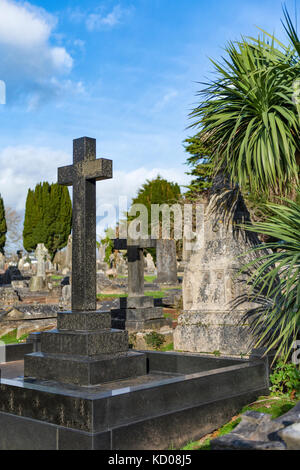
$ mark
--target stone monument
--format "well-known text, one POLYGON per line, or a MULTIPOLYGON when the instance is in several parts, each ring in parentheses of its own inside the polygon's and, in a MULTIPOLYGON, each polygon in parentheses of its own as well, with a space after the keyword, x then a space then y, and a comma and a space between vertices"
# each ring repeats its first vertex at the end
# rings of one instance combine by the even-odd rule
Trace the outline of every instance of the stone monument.
POLYGON ((127 250, 128 262, 128 298, 120 299, 120 309, 116 309, 112 310, 112 323, 114 327, 125 329, 129 331, 141 331, 149 329, 156 329, 166 325, 166 321, 164 317, 162 307, 156 307, 154 301, 153 297, 144 296, 144 248, 154 248, 156 245, 156 240, 146 240, 114 239, 114 248, 117 250, 127 250))
POLYGON ((157 281, 159 284, 172 285, 177 285, 178 281, 177 272, 176 244, 174 240, 170 239, 158 239, 156 246, 157 270, 157 281))
POLYGON ((48 251, 44 244, 40 243, 41 244, 38 244, 36 249, 35 254, 37 261, 37 271, 36 275, 31 278, 30 283, 30 291, 33 292, 39 291, 45 289, 46 285, 46 260, 48 255, 48 251))
POLYGON ((96 312, 96 181, 112 178, 112 161, 103 159, 96 159, 96 140, 88 138, 82 138, 74 141, 73 165, 58 169, 58 183, 64 185, 73 185, 73 227, 72 252, 72 312, 59 312, 57 322, 58 330, 41 334, 41 353, 25 356, 25 377, 32 377, 85 386, 95 385, 100 383, 123 378, 145 372, 145 358, 143 354, 128 352, 128 335, 126 331, 110 330, 111 323, 110 312, 96 312))
POLYGON ((174 334, 174 345, 175 349, 191 352, 214 353, 237 356, 250 354, 253 343, 253 339, 250 332, 249 323, 245 316, 247 310, 256 306, 244 300, 247 292, 246 282, 247 278, 239 273, 244 263, 254 258, 255 254, 249 254, 249 250, 260 243, 256 235, 237 228, 239 223, 245 223, 250 221, 250 217, 241 195, 229 185, 222 175, 217 175, 212 190, 211 204, 203 203, 204 223, 204 237, 200 248, 193 252, 185 269, 183 285, 183 313, 178 320, 178 325, 174 334), (235 191, 238 196, 232 217, 228 219, 221 210, 212 210, 213 203, 222 191, 229 196, 235 191))
POLYGON ((149 274, 153 275, 157 273, 156 267, 152 256, 150 253, 147 253, 146 257, 145 258, 145 270, 147 274, 149 274))

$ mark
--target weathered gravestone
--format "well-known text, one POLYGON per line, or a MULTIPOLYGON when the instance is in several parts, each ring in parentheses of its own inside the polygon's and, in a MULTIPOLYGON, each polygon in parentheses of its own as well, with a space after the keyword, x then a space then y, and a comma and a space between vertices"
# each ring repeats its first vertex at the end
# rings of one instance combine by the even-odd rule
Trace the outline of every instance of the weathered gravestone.
POLYGON ((157 273, 156 268, 152 255, 149 253, 148 252, 145 258, 145 270, 147 274, 151 274, 153 275, 157 273))
POLYGON ((35 254, 37 261, 37 271, 36 275, 31 278, 30 283, 30 292, 34 292, 45 289, 46 285, 46 260, 48 255, 48 251, 44 244, 40 243, 41 244, 38 244, 36 249, 35 254))
POLYGON ((157 271, 157 281, 159 284, 172 285, 177 285, 178 281, 177 272, 176 244, 174 240, 170 239, 158 239, 156 245, 157 271))
MULTIPOLYGON (((228 355, 234 355, 249 354, 253 345, 253 339, 250 332, 249 323, 245 315, 248 310, 257 305, 247 302, 247 276, 239 274, 243 264, 256 257, 248 251, 260 242, 256 235, 237 228, 237 223, 250 222, 250 216, 240 194, 232 218, 228 219, 221 213, 211 211, 207 205, 203 202, 205 216, 203 221, 204 227, 204 237, 200 248, 193 252, 185 269, 183 285, 183 313, 178 320, 178 325, 174 334, 174 345, 175 349, 192 352, 213 353, 217 352, 228 355)), ((230 185, 220 174, 215 180, 212 194, 216 197, 225 190, 230 190, 230 185)))
POLYGON ((131 331, 142 331, 148 329, 154 329, 159 328, 165 325, 166 321, 164 317, 162 307, 155 306, 153 297, 144 296, 144 256, 143 252, 145 248, 152 248, 156 246, 156 240, 145 240, 117 239, 113 241, 115 250, 127 250, 128 264, 128 298, 120 299, 120 304, 121 308, 116 310, 112 310, 112 325, 117 328, 121 328, 131 331))
POLYGON ((98 248, 98 254, 97 265, 97 269, 105 273, 108 269, 108 265, 105 261, 107 244, 100 243, 99 247, 98 248))

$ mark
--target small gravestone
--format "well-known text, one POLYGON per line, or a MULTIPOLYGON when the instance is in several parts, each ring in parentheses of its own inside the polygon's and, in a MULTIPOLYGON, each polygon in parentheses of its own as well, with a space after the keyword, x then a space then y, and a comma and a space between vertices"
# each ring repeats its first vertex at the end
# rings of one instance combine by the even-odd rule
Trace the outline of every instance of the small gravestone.
POLYGON ((152 275, 156 274, 156 268, 152 255, 149 253, 148 252, 145 258, 145 269, 146 273, 152 275))
POLYGON ((1 252, 0 255, 0 270, 2 271, 4 270, 5 262, 5 257, 1 252))
POLYGON ((37 270, 36 275, 31 278, 30 283, 30 291, 32 292, 36 292, 42 290, 46 288, 46 262, 48 255, 48 251, 44 244, 40 243, 41 244, 38 244, 36 249, 35 254, 37 261, 37 270))
POLYGON ((107 244, 100 243, 98 250, 97 266, 97 270, 101 271, 105 273, 108 269, 108 265, 105 261, 106 254, 107 244))
POLYGON ((176 248, 176 244, 174 240, 168 239, 158 239, 156 246, 157 270, 157 281, 159 284, 172 285, 177 285, 178 281, 177 274, 177 265, 176 248))

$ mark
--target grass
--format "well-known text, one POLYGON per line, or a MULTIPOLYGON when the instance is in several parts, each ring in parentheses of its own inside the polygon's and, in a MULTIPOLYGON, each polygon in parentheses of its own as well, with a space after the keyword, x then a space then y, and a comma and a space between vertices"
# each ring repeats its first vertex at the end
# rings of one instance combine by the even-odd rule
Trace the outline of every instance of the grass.
POLYGON ((62 276, 56 275, 52 275, 51 278, 51 280, 56 281, 58 281, 64 279, 64 277, 62 276))
MULTIPOLYGON (((128 294, 97 294, 97 299, 101 301, 102 300, 111 300, 119 298, 124 298, 128 297, 128 294)), ((163 291, 157 291, 153 292, 145 292, 144 294, 145 296, 149 296, 155 298, 162 298, 165 296, 165 292, 163 291)))
POLYGON ((26 334, 17 339, 17 328, 9 333, 1 337, 0 340, 6 344, 17 344, 23 342, 27 339, 28 335, 29 334, 26 334))
POLYGON ((161 348, 159 351, 163 352, 174 351, 174 343, 171 343, 161 348))
MULTIPOLYGON (((156 279, 157 281, 157 276, 153 275, 154 276, 147 275, 145 276, 144 277, 145 282, 149 283, 153 283, 156 279)), ((120 279, 127 279, 128 277, 129 276, 122 275, 118 275, 117 278, 120 279)))
POLYGON ((215 432, 204 437, 198 441, 189 443, 181 450, 211 450, 211 440, 229 433, 233 431, 241 421, 241 415, 247 411, 255 411, 270 414, 274 420, 291 410, 296 404, 298 402, 285 397, 260 397, 256 402, 246 406, 242 409, 238 416, 236 416, 228 423, 223 426, 215 432))
POLYGON ((97 300, 111 300, 121 298, 126 298, 129 296, 126 294, 97 294, 97 300))
POLYGON ((153 283, 156 279, 157 281, 157 276, 153 275, 154 276, 147 275, 149 276, 145 276, 144 279, 147 283, 153 283))

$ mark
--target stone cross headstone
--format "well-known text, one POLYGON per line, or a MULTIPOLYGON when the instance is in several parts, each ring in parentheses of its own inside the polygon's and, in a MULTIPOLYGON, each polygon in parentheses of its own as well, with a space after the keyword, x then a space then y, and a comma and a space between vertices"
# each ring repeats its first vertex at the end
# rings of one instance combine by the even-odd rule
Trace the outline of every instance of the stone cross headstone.
POLYGON ((82 386, 94 386, 110 381, 124 379, 146 373, 146 359, 144 354, 129 351, 128 335, 127 331, 115 330, 111 329, 111 315, 109 311, 96 311, 96 181, 112 178, 112 160, 96 159, 96 140, 85 137, 74 141, 73 165, 58 169, 58 180, 61 185, 73 185, 72 270, 72 311, 57 312, 57 330, 41 333, 41 352, 24 356, 24 376, 34 378, 38 380, 51 380, 56 382, 82 386))
POLYGON ((96 181, 108 179, 112 177, 112 161, 105 159, 96 159, 96 140, 88 138, 74 139, 73 158, 73 165, 59 168, 58 173, 58 183, 64 185, 73 186, 73 221, 72 244, 72 310, 85 311, 96 310, 96 181))

